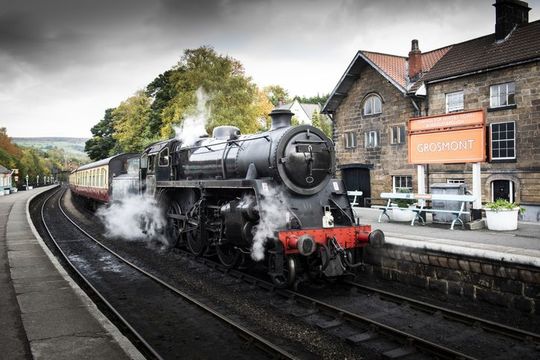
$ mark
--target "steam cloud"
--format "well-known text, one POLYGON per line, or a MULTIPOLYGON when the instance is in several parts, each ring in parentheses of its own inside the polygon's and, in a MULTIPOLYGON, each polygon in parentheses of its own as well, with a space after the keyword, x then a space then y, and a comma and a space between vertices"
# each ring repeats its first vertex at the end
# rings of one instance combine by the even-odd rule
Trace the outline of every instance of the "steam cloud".
MULTIPOLYGON (((259 204, 259 209, 260 221, 253 229, 254 235, 251 253, 252 259, 259 261, 264 259, 264 249, 268 237, 273 237, 275 231, 286 226, 288 222, 290 214, 288 208, 285 194, 278 188, 273 188, 269 187, 265 193, 259 204)), ((244 199, 244 201, 250 201, 250 199, 244 199)))
POLYGON ((164 230, 166 226, 166 222, 156 200, 152 196, 133 194, 129 194, 120 200, 114 202, 107 207, 98 208, 97 215, 103 223, 106 229, 106 235, 115 238, 122 238, 128 240, 145 240, 143 241, 158 240, 163 244, 168 245, 167 239, 164 235, 164 230))
POLYGON ((206 129, 206 124, 210 114, 207 105, 209 98, 201 86, 196 92, 197 102, 196 108, 193 114, 185 118, 180 127, 175 127, 176 138, 183 142, 184 147, 192 145, 203 135, 207 134, 206 129))

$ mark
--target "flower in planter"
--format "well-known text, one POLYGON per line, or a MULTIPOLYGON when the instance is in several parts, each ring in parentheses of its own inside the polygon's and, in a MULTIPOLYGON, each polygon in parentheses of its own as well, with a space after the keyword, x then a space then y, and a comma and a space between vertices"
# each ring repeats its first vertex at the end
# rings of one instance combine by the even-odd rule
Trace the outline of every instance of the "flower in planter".
POLYGON ((494 211, 514 210, 519 207, 519 213, 522 214, 525 212, 525 209, 519 206, 518 204, 510 202, 509 201, 505 199, 500 198, 493 202, 489 202, 485 204, 485 208, 494 211))

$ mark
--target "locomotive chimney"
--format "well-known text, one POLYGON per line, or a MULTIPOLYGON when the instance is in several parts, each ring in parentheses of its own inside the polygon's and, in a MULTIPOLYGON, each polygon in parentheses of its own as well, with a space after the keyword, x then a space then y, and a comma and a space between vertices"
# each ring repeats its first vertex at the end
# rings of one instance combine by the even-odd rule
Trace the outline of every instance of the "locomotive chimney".
POLYGON ((270 130, 274 130, 279 128, 291 126, 291 120, 293 115, 294 115, 290 110, 286 109, 275 109, 269 114, 271 118, 271 126, 270 130))
POLYGON ((496 17, 495 32, 496 40, 502 40, 512 31, 514 27, 528 23, 528 12, 531 10, 526 2, 517 0, 496 0, 496 3, 492 5, 496 8, 496 17))

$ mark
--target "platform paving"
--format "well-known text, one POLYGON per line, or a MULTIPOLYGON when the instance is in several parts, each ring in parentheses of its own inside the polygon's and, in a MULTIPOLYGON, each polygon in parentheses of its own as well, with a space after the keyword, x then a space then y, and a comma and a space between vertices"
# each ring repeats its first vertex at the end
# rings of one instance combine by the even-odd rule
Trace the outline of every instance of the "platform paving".
POLYGON ((496 260, 501 260, 540 267, 540 224, 534 223, 519 222, 517 231, 491 231, 486 229, 472 230, 463 230, 460 226, 456 226, 455 230, 450 230, 448 225, 435 225, 428 222, 426 226, 417 224, 411 227, 410 222, 391 222, 385 216, 379 224, 377 220, 381 210, 368 208, 354 208, 355 213, 363 224, 370 224, 375 229, 381 229, 385 234, 387 242, 395 245, 419 248, 478 257, 483 257, 496 260))
POLYGON ((69 277, 61 267, 34 230, 27 214, 27 204, 29 199, 48 188, 41 188, 0 197, 0 330, 0 359, 140 359, 144 358, 133 346, 104 316, 69 277))

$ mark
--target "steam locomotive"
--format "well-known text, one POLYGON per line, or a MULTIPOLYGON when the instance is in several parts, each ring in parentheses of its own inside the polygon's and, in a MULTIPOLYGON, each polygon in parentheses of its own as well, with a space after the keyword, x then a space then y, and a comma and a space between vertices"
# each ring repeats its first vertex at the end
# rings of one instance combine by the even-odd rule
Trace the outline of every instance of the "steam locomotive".
MULTIPOLYGON (((372 231, 371 226, 357 224, 342 180, 334 179, 335 157, 333 143, 317 128, 307 125, 291 126, 292 113, 288 110, 274 109, 270 115, 272 119, 271 130, 262 133, 242 135, 237 127, 221 126, 214 129, 212 137, 201 137, 192 145, 187 146, 177 139, 155 143, 144 150, 140 158, 140 191, 155 196, 162 206, 167 222, 167 236, 176 245, 184 245, 195 255, 217 255, 221 263, 228 267, 235 267, 248 257, 265 262, 267 271, 273 282, 280 287, 290 286, 303 277, 320 277, 335 278, 360 265, 362 249, 368 245, 379 246, 384 243, 384 234, 379 230, 372 231)), ((115 177, 110 183, 115 187, 115 177)))

